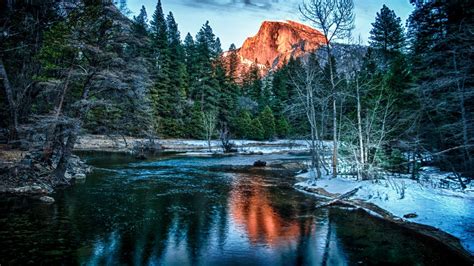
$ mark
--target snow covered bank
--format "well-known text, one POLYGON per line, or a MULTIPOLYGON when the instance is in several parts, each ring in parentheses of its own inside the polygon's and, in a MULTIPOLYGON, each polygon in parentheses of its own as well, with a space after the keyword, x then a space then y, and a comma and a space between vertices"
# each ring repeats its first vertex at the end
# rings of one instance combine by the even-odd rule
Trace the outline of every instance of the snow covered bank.
MULTIPOLYGON (((74 150, 85 151, 99 151, 122 152, 131 152, 137 144, 148 141, 147 139, 128 137, 117 137, 101 135, 84 135, 79 138, 74 150)), ((232 142, 239 153, 262 153, 299 152, 305 152, 309 150, 309 143, 304 140, 288 140, 266 141, 236 140, 232 140, 232 142)), ((187 152, 196 154, 201 153, 209 153, 207 141, 203 140, 166 139, 157 139, 154 141, 160 145, 164 151, 181 152, 187 152)), ((221 143, 218 139, 211 141, 211 153, 222 153, 221 143)), ((324 144, 330 146, 330 142, 324 144)))
POLYGON ((305 181, 296 184, 296 187, 316 190, 323 189, 327 192, 340 195, 348 192, 360 186, 360 189, 350 198, 372 203, 398 217, 405 220, 435 227, 460 239, 461 243, 465 249, 474 255, 474 193, 472 189, 473 183, 469 184, 470 189, 463 192, 444 189, 432 186, 428 186, 407 178, 390 178, 376 182, 372 181, 357 181, 339 178, 332 179, 327 177, 317 181, 312 185, 310 181, 310 172, 297 176, 305 181), (408 214, 416 214, 415 218, 401 218, 408 214))

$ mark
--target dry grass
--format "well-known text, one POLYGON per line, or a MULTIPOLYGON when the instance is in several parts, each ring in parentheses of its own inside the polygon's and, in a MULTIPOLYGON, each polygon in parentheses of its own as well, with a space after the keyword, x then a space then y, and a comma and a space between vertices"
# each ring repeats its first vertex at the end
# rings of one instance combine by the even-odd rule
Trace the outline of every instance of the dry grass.
POLYGON ((6 145, 0 144, 0 161, 7 162, 15 162, 19 161, 25 156, 26 152, 24 151, 13 149, 6 145))

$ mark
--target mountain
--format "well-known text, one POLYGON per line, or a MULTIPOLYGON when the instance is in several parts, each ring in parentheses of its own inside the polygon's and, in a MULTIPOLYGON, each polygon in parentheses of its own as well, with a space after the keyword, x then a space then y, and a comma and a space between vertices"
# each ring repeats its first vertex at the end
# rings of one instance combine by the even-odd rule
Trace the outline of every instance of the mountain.
POLYGON ((237 51, 242 68, 247 68, 254 63, 257 64, 264 73, 271 69, 281 67, 284 62, 289 60, 291 57, 296 58, 314 51, 326 43, 324 35, 320 31, 303 24, 287 20, 289 21, 264 21, 261 26, 258 32, 255 36, 247 38, 241 47, 237 51))

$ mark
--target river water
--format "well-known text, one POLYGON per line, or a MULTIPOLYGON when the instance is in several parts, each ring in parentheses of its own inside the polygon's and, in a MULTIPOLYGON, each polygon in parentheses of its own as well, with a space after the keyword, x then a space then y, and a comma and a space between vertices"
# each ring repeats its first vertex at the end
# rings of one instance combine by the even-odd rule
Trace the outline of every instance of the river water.
POLYGON ((365 265, 463 265, 468 263, 440 243, 359 212, 335 208, 327 209, 315 209, 318 199, 297 191, 292 187, 295 182, 294 178, 273 174, 264 174, 252 171, 241 173, 218 171, 221 165, 248 165, 258 159, 269 160, 297 160, 299 158, 285 155, 215 157, 195 157, 175 155, 162 156, 146 161, 137 161, 124 155, 90 154, 85 157, 96 168, 85 182, 55 193, 56 203, 49 205, 25 198, 0 197, 0 265, 44 264, 121 265, 365 265))

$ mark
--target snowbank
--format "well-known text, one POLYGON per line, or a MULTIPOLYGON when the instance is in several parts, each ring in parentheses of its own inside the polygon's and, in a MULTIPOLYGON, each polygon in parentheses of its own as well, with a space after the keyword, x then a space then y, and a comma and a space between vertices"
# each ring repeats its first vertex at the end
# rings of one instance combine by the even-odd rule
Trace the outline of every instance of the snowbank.
POLYGON ((474 254, 474 192, 471 191, 463 192, 444 189, 423 185, 413 180, 405 178, 389 178, 385 180, 380 180, 376 182, 370 181, 357 181, 339 178, 334 179, 326 177, 311 184, 310 172, 297 176, 306 180, 295 185, 297 186, 316 189, 321 187, 329 193, 338 194, 343 194, 356 188, 361 187, 351 199, 360 199, 374 204, 388 211, 394 215, 400 217, 412 213, 416 213, 417 217, 406 220, 434 227, 450 234, 460 239, 463 246, 472 254, 474 254))
MULTIPOLYGON (((145 139, 129 137, 117 137, 101 135, 82 135, 78 140, 74 150, 91 151, 129 152, 131 152, 136 145, 147 140, 145 139)), ((271 153, 292 152, 305 152, 309 151, 309 143, 305 140, 286 140, 266 141, 236 140, 231 140, 238 152, 243 153, 263 153, 267 154, 271 153)), ((169 139, 156 139, 155 142, 159 144, 165 151, 182 152, 188 152, 196 155, 201 154, 209 154, 207 141, 203 140, 169 139)), ((211 153, 222 153, 221 140, 213 140, 211 143, 211 153)), ((331 142, 324 142, 323 145, 330 150, 331 142)))

